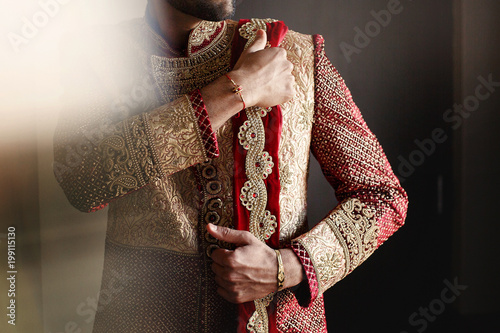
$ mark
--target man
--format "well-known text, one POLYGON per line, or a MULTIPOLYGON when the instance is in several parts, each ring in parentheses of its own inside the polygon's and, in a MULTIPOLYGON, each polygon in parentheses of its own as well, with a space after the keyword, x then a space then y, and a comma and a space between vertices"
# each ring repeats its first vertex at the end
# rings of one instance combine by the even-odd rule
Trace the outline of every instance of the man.
POLYGON ((369 130, 342 79, 326 57, 321 36, 307 36, 288 30, 284 23, 272 20, 221 21, 235 10, 231 0, 150 0, 144 17, 98 33, 93 47, 73 52, 86 54, 78 60, 75 54, 63 54, 67 70, 80 69, 85 75, 69 79, 67 97, 73 103, 63 112, 55 139, 55 173, 70 202, 81 211, 90 212, 109 206, 108 224, 101 297, 93 332, 327 332, 322 293, 350 273, 403 224, 406 215, 407 198, 375 137, 369 130), (306 191, 309 153, 312 149, 340 202, 313 230, 307 232, 306 191), (116 274, 126 276, 125 282, 116 287, 116 274))

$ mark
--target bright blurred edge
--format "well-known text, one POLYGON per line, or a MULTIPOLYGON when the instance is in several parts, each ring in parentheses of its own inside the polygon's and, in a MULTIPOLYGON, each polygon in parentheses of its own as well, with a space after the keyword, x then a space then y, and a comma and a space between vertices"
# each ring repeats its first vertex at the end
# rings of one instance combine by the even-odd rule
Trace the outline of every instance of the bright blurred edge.
MULTIPOLYGON (((99 1, 95 0, 2 0, 0 7, 1 32, 0 47, 0 155, 2 159, 0 186, 0 199, 8 198, 12 202, 19 203, 20 210, 27 211, 20 218, 5 208, 7 218, 2 221, 0 233, 11 223, 19 228, 18 243, 29 250, 19 249, 19 257, 18 293, 16 297, 18 302, 17 325, 4 330, 5 320, 1 321, 0 332, 82 332, 91 332, 92 326, 91 316, 79 314, 78 309, 88 310, 90 306, 80 307, 96 298, 100 284, 106 217, 106 211, 90 215, 80 213, 69 205, 54 179, 52 171, 52 138, 58 115, 61 111, 60 100, 64 88, 60 83, 60 64, 59 49, 61 36, 76 32, 87 26, 118 23, 125 20, 143 15, 147 0, 125 2, 116 0, 99 1), (26 19, 31 22, 35 19, 40 27, 27 38, 22 34, 26 19), (16 33, 15 38, 25 38, 16 48, 11 40, 16 33), (39 249, 40 253, 33 253, 31 249, 39 249), (39 291, 40 285, 42 291, 40 300, 39 291)), ((0 284, 3 305, 6 298, 3 291, 6 286, 3 280, 0 284)))

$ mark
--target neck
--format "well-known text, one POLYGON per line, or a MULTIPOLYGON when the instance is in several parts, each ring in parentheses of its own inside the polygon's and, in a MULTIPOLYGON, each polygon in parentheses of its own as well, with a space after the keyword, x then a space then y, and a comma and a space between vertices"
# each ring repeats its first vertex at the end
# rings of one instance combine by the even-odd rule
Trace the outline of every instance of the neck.
POLYGON ((153 19, 157 21, 160 29, 168 44, 173 48, 179 50, 185 49, 187 46, 190 32, 203 20, 186 14, 179 11, 163 0, 152 0, 148 7, 149 13, 153 19))

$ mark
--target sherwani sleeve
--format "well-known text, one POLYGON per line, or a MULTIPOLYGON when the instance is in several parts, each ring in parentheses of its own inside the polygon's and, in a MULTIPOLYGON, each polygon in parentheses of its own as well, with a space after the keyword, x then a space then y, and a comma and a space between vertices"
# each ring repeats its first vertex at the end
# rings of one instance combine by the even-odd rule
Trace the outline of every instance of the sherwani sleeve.
POLYGON ((325 55, 323 38, 315 35, 315 112, 312 133, 312 151, 319 163, 326 178, 334 189, 339 203, 330 213, 311 230, 292 241, 292 247, 301 260, 308 279, 311 301, 342 279, 362 263, 404 223, 408 202, 407 196, 393 172, 380 144, 374 134, 369 130, 344 81, 325 55))
POLYGON ((91 212, 105 207, 109 202, 156 181, 208 159, 218 156, 217 140, 213 131, 199 90, 194 91, 171 102, 148 110, 147 96, 143 96, 143 110, 134 110, 131 115, 119 118, 120 112, 124 107, 120 93, 114 93, 103 84, 103 80, 96 73, 94 66, 84 63, 74 63, 70 62, 65 64, 63 79, 69 75, 69 79, 65 83, 64 104, 54 138, 54 171, 56 178, 72 205, 83 212, 91 212), (85 74, 77 79, 71 75, 73 66, 83 67, 85 74))

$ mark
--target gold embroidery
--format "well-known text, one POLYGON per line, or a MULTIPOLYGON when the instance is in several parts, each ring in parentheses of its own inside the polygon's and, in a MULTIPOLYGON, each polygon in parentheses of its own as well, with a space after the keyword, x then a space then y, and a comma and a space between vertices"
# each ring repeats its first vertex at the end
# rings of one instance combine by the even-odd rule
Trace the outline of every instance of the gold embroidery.
POLYGON ((279 154, 280 184, 281 182, 280 203, 280 236, 282 244, 287 244, 289 240, 303 233, 308 226, 306 218, 307 210, 307 176, 309 165, 309 155, 314 107, 314 65, 313 42, 311 36, 289 31, 280 46, 287 51, 287 58, 294 65, 293 72, 296 83, 296 96, 289 102, 282 105, 283 123, 279 154))
POLYGON ((107 234, 108 239, 120 244, 134 246, 154 247, 185 254, 198 254, 198 242, 197 232, 200 195, 196 192, 196 182, 189 168, 142 188, 140 191, 133 192, 122 198, 110 204, 107 234))
MULTIPOLYGON (((196 254, 198 250, 197 233, 197 223, 199 195, 196 190, 196 183, 191 170, 185 167, 201 161, 205 158, 205 152, 194 116, 190 101, 185 97, 167 105, 163 106, 148 114, 144 114, 145 123, 151 126, 150 134, 156 144, 156 149, 159 153, 158 162, 169 176, 165 177, 144 187, 139 191, 133 192, 110 204, 108 227, 107 234, 108 238, 120 244, 136 246, 156 247, 187 254, 196 254)), ((131 121, 137 125, 137 118, 131 121)))
POLYGON ((374 252, 377 246, 377 239, 378 229, 373 213, 368 209, 357 199, 348 199, 339 205, 328 217, 309 232, 297 239, 304 247, 309 255, 315 269, 318 280, 320 294, 342 279, 363 262, 374 252))
MULTIPOLYGON (((215 33, 217 29, 224 25, 224 29, 227 26, 225 21, 218 22, 206 21, 201 21, 195 28, 191 33, 188 43, 188 53, 190 57, 193 47, 198 47, 202 45, 206 41, 210 41, 211 37, 215 33)), ((225 31, 224 31, 218 36, 225 36, 225 31)), ((217 44, 217 41, 213 42, 217 44)))
POLYGON ((270 18, 266 19, 259 19, 253 18, 248 22, 241 26, 239 30, 240 36, 248 40, 245 46, 245 50, 249 45, 251 45, 255 39, 257 31, 261 29, 262 30, 267 31, 267 27, 266 23, 270 23, 277 22, 277 20, 271 19, 270 18))
MULTIPOLYGON (((240 199, 243 205, 250 211, 249 224, 249 231, 260 240, 264 241, 270 238, 276 231, 277 226, 276 217, 271 214, 271 212, 265 209, 267 202, 267 190, 264 181, 272 172, 274 163, 268 153, 264 152, 265 140, 265 129, 262 120, 272 109, 267 109, 256 107, 246 109, 247 120, 240 128, 238 137, 240 145, 245 149, 248 150, 245 162, 245 171, 248 179, 241 190, 240 199)), ((268 320, 267 307, 274 297, 274 292, 262 299, 256 300, 254 302, 256 310, 251 316, 247 325, 247 329, 251 332, 262 333, 268 332, 268 320)), ((245 48, 249 46, 255 39, 256 33, 259 29, 268 30, 264 20, 257 19, 253 19, 241 27, 239 31, 243 38, 248 39, 245 48)))
MULTIPOLYGON (((217 224, 226 227, 233 227, 233 196, 232 192, 233 188, 232 183, 233 167, 234 163, 233 156, 233 133, 232 120, 228 120, 217 132, 217 139, 219 146, 219 157, 211 161, 211 164, 217 169, 219 181, 224 185, 221 192, 218 196, 223 202, 223 206, 221 210, 221 221, 217 224)), ((224 244, 219 244, 219 246, 228 246, 224 244)))
MULTIPOLYGON (((210 45, 187 58, 171 58, 155 55, 151 55, 151 63, 153 72, 153 76, 165 103, 169 102, 197 88, 202 88, 229 71, 231 52, 231 42, 234 34, 235 22, 229 21, 223 24, 223 30, 210 45)), ((194 36, 199 33, 193 32, 194 36)))
MULTIPOLYGON (((199 205, 204 198, 197 189, 197 183, 193 167, 175 173, 126 196, 110 204, 108 227, 107 234, 108 238, 120 244, 139 246, 155 247, 186 254, 196 254, 200 252, 199 245, 198 216, 203 208, 199 205)), ((228 121, 217 133, 220 157, 211 161, 211 165, 217 170, 217 176, 222 188, 218 195, 208 197, 207 206, 211 205, 215 208, 212 198, 219 198, 223 206, 214 210, 219 216, 218 226, 233 227, 232 171, 233 167, 232 156, 232 122, 228 121)), ((205 239, 210 239, 210 244, 216 244, 220 247, 228 247, 230 245, 211 239, 204 228, 203 232, 205 239)))
POLYGON ((255 300, 254 302, 256 309, 250 318, 247 324, 247 330, 252 333, 263 333, 268 332, 269 324, 267 308, 272 301, 274 296, 277 293, 272 293, 261 299, 255 300))
POLYGON ((345 274, 346 267, 345 266, 346 261, 344 251, 330 226, 326 223, 320 223, 305 235, 297 239, 306 250, 315 270, 318 281, 319 293, 320 294, 342 279, 345 274))
POLYGON ((163 170, 168 175, 201 162, 206 159, 206 152, 197 121, 192 105, 188 97, 184 96, 166 106, 158 108, 145 116, 151 127, 152 136, 159 154, 159 160, 163 170))
POLYGON ((264 181, 272 172, 274 165, 272 158, 268 153, 263 151, 265 143, 265 130, 261 118, 266 116, 270 109, 256 108, 250 108, 246 110, 248 120, 241 126, 238 137, 240 144, 244 149, 248 150, 245 163, 245 169, 248 180, 241 189, 240 200, 245 207, 250 211, 250 232, 263 241, 269 239, 276 230, 277 226, 276 217, 272 215, 269 211, 265 210, 267 203, 267 191, 264 181))
MULTIPOLYGON (((197 190, 195 174, 192 169, 185 169, 187 165, 192 165, 204 160, 206 156, 195 117, 189 100, 183 94, 207 84, 229 68, 231 40, 236 26, 235 22, 229 21, 222 26, 222 31, 213 41, 190 58, 170 59, 157 56, 144 56, 145 61, 136 61, 152 70, 159 95, 147 95, 149 99, 158 98, 148 104, 150 109, 157 108, 147 115, 131 118, 129 122, 135 129, 126 130, 132 135, 137 135, 137 139, 132 139, 134 151, 141 152, 144 136, 148 133, 156 144, 154 152, 158 152, 158 157, 150 154, 143 161, 157 160, 156 165, 160 165, 167 176, 145 172, 144 179, 125 177, 125 173, 118 173, 113 184, 115 192, 126 193, 128 188, 137 183, 137 188, 149 182, 150 184, 111 203, 110 207, 107 233, 108 238, 120 244, 139 246, 156 247, 178 252, 194 254, 198 253, 198 220, 201 198, 197 190), (152 178, 161 180, 151 183, 152 178)), ((218 133, 221 157, 214 164, 220 172, 220 181, 225 184, 218 195, 223 202, 222 209, 218 210, 221 226, 232 226, 232 165, 230 157, 232 153, 232 131, 230 121, 218 133)), ((117 170, 117 162, 124 160, 122 168, 126 167, 134 171, 130 156, 126 155, 130 150, 112 152, 117 158, 106 165, 117 170)), ((109 151, 112 144, 118 149, 128 142, 124 135, 117 133, 116 137, 102 142, 102 149, 109 151)), ((161 42, 147 30, 142 30, 157 43, 161 42)), ((146 168, 150 162, 141 162, 146 168)))
MULTIPOLYGON (((205 160, 205 153, 194 117, 190 101, 183 95, 196 88, 204 86, 229 69, 230 53, 230 43, 237 23, 228 21, 224 30, 215 41, 189 58, 172 59, 158 56, 149 57, 151 66, 159 94, 157 104, 175 101, 167 106, 162 106, 150 114, 147 119, 156 142, 159 159, 165 167, 166 173, 170 175, 136 192, 129 194, 110 205, 110 219, 108 225, 108 237, 121 244, 140 246, 151 246, 184 253, 200 253, 198 216, 203 208, 200 203, 204 199, 197 189, 196 176, 193 168, 179 170, 179 166, 187 164, 192 165, 205 160), (188 144, 173 149, 169 145, 180 140, 188 144), (141 200, 149 204, 140 206, 141 200)), ((212 214, 218 221, 218 225, 231 227, 233 214, 232 181, 233 164, 232 159, 232 122, 228 121, 217 133, 220 157, 211 162, 217 171, 219 187, 209 197, 218 198, 222 201, 222 207, 212 211, 219 216, 212 214)), ((228 246, 219 242, 218 246, 228 246)))
POLYGON ((336 209, 325 221, 331 226, 344 250, 346 259, 346 269, 345 276, 351 272, 368 258, 377 248, 377 243, 378 229, 374 216, 374 212, 364 206, 364 205, 359 199, 348 199, 340 204, 340 209, 336 209))
MULTIPOLYGON (((287 164, 280 168, 280 181, 281 187, 283 192, 288 192, 289 188, 292 184, 292 175, 290 171, 290 168, 288 164, 287 164)), ((282 165, 282 163, 279 164, 282 165)))
POLYGON ((248 108, 246 112, 248 119, 241 127, 239 133, 239 143, 248 151, 245 162, 245 171, 248 179, 241 190, 240 199, 242 203, 250 212, 249 228, 251 233, 261 240, 264 241, 270 238, 275 231, 277 226, 276 219, 270 212, 265 209, 267 202, 267 190, 264 181, 272 172, 274 164, 268 152, 264 152, 265 138, 265 129, 262 121, 262 117, 267 116, 268 110, 261 108, 248 108))
POLYGON ((108 190, 118 196, 123 195, 139 186, 143 186, 155 179, 163 177, 163 171, 157 168, 158 162, 158 158, 156 154, 156 149, 152 146, 151 133, 147 124, 143 119, 143 116, 139 115, 120 123, 116 126, 114 135, 103 139, 99 145, 99 150, 103 157, 104 170, 107 174, 108 190))
MULTIPOLYGON (((280 45, 287 50, 288 58, 294 66, 293 73, 296 79, 296 97, 291 101, 282 105, 283 119, 283 129, 280 146, 279 155, 280 159, 279 163, 281 188, 280 199, 280 242, 284 244, 307 228, 306 209, 307 172, 309 163, 309 151, 311 139, 312 120, 314 112, 314 66, 313 45, 311 36, 303 35, 290 31, 280 45)), ((270 19, 264 20, 254 19, 240 27, 240 35, 248 39, 247 46, 254 40, 256 31, 260 29, 267 30, 266 22, 276 22, 270 19)), ((250 188, 246 186, 241 199, 248 200, 250 204, 254 205, 253 201, 249 200, 249 193, 260 195, 259 191, 251 192, 259 187, 255 184, 250 184, 250 188)), ((255 133, 247 129, 241 129, 245 134, 240 137, 240 142, 244 147, 251 142, 249 135, 255 133)), ((247 158, 247 162, 252 161, 247 158)))
POLYGON ((220 173, 214 165, 212 160, 208 160, 203 163, 197 165, 198 181, 201 187, 204 205, 201 214, 202 221, 201 226, 201 233, 205 236, 203 241, 206 254, 210 257, 212 252, 216 248, 234 249, 234 245, 218 240, 208 233, 205 226, 210 223, 220 226, 231 227, 230 222, 232 222, 224 218, 225 202, 221 199, 221 195, 226 194, 230 184, 224 184, 219 178, 220 173))

